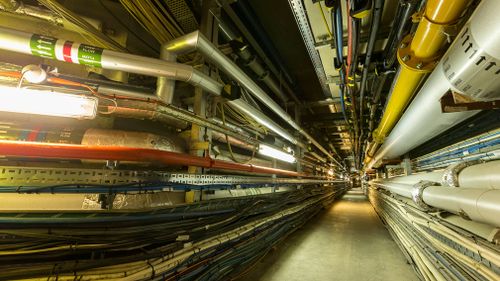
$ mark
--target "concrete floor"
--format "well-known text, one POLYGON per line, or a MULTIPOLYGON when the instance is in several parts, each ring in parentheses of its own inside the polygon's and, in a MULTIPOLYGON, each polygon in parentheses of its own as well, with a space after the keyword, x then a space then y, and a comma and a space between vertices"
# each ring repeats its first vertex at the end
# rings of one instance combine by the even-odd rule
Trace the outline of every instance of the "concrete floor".
POLYGON ((272 281, 300 281, 327 281, 352 281, 389 281, 393 280, 402 281, 409 281, 418 280, 410 265, 406 264, 406 259, 390 236, 365 196, 361 192, 351 191, 342 198, 332 205, 330 209, 319 214, 290 236, 275 250, 271 252, 265 257, 245 276, 239 280, 248 281, 253 280, 272 281))

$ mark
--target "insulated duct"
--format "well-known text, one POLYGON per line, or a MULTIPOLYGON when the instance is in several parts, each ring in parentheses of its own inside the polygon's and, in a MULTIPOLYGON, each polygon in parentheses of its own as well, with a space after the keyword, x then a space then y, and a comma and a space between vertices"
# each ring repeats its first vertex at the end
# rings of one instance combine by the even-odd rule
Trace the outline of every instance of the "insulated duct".
POLYGON ((412 199, 417 206, 428 211, 432 209, 430 207, 448 211, 468 219, 493 225, 494 226, 500 226, 500 189, 498 177, 498 171, 500 167, 500 161, 494 161, 486 163, 478 164, 474 162, 464 162, 450 166, 443 171, 439 172, 426 173, 403 177, 397 177, 389 179, 379 180, 375 180, 369 183, 377 187, 385 189, 393 193, 412 199))
POLYGON ((288 123, 289 125, 300 133, 329 158, 341 167, 343 166, 320 144, 296 123, 290 115, 285 111, 271 98, 243 71, 204 36, 199 31, 195 31, 173 40, 163 45, 163 48, 178 55, 190 52, 197 50, 207 59, 214 63, 233 79, 238 82, 249 91, 252 95, 288 123))
POLYGON ((495 81, 490 84, 486 83, 487 87, 495 85, 497 92, 499 85, 495 76, 500 77, 500 66, 492 64, 500 58, 500 30, 487 28, 487 27, 500 25, 500 17, 496 14, 500 9, 500 1, 483 1, 478 6, 459 34, 447 53, 430 76, 406 111, 369 164, 368 168, 374 167, 380 161, 384 159, 392 159, 400 156, 442 132, 477 113, 479 111, 469 111, 449 113, 442 113, 440 99, 445 93, 452 89, 459 79, 469 80, 468 75, 472 75, 478 81, 483 81, 487 78, 495 81), (458 71, 450 72, 453 68, 458 71))

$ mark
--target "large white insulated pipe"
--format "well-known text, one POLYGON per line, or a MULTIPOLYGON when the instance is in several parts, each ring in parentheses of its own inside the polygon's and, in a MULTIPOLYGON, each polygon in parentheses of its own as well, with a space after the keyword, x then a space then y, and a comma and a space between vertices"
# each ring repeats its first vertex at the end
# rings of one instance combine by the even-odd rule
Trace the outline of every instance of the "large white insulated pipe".
POLYGON ((462 162, 448 166, 446 169, 438 171, 414 174, 407 176, 401 176, 380 180, 373 181, 379 183, 404 184, 409 185, 413 185, 421 181, 426 181, 437 182, 444 186, 454 187, 469 188, 494 189, 500 189, 500 161, 493 161, 482 163, 477 162, 479 161, 471 161, 469 162, 462 162))
POLYGON ((477 164, 474 162, 464 162, 452 165, 443 171, 418 174, 408 176, 379 180, 381 179, 371 181, 370 185, 388 190, 392 193, 400 195, 408 198, 412 198, 416 205, 428 211, 430 207, 448 211, 466 218, 500 227, 500 161, 492 161, 485 163, 477 164))
POLYGON ((463 28, 443 58, 430 76, 397 124, 375 155, 373 160, 368 164, 368 168, 377 167, 381 160, 396 158, 434 137, 445 130, 478 113, 478 111, 472 111, 448 113, 442 113, 440 99, 449 89, 481 99, 491 98, 499 95, 500 83, 500 29, 494 27, 500 26, 500 18, 497 13, 500 9, 500 1, 482 1, 463 28))

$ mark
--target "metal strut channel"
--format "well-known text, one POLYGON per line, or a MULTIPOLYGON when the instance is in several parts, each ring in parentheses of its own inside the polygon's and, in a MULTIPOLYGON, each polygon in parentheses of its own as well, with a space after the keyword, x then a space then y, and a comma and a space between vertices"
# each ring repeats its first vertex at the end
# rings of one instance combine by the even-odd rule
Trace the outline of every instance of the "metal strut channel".
POLYGON ((305 9, 303 5, 302 0, 288 0, 293 13, 305 45, 310 57, 316 73, 324 94, 328 98, 332 97, 332 95, 327 84, 327 80, 323 65, 320 58, 319 54, 315 47, 316 45, 313 34, 312 34, 305 9))
POLYGON ((170 173, 159 171, 123 170, 92 169, 82 168, 57 168, 6 166, 0 166, 0 186, 48 186, 60 184, 87 184, 110 185, 129 184, 143 182, 158 182, 188 184, 196 185, 219 184, 253 184, 257 183, 270 184, 321 184, 339 182, 339 181, 316 179, 305 179, 283 178, 261 177, 229 175, 207 175, 180 173, 170 173))

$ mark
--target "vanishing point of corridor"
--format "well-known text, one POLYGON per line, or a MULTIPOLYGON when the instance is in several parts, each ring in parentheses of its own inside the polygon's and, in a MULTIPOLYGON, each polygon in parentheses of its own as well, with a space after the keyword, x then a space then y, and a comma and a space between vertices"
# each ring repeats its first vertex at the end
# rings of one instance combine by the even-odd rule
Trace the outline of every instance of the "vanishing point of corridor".
POLYGON ((349 281, 353 280, 360 281, 413 281, 418 279, 402 253, 364 195, 359 191, 352 190, 345 195, 326 210, 313 218, 260 261, 242 280, 248 281, 252 280, 273 281, 310 281, 349 281))

